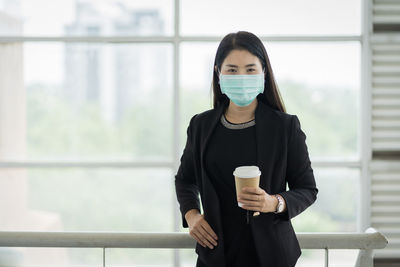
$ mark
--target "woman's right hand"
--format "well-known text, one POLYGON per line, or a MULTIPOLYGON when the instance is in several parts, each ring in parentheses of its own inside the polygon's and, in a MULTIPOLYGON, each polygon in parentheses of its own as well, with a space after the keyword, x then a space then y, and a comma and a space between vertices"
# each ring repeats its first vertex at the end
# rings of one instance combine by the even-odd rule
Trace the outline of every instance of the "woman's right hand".
POLYGON ((187 212, 186 216, 185 216, 188 223, 189 229, 189 233, 198 243, 204 247, 208 246, 212 250, 217 244, 216 240, 219 239, 208 223, 204 218, 204 214, 200 214, 198 210, 191 210, 187 212))

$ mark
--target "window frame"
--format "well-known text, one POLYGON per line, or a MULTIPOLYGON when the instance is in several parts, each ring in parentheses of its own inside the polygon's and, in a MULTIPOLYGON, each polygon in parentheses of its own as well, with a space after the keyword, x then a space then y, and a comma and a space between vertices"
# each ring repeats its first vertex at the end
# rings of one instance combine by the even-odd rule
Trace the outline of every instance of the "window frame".
MULTIPOLYGON (((119 168, 144 168, 148 167, 161 168, 170 168, 176 173, 181 155, 180 132, 181 115, 179 87, 180 75, 179 71, 180 65, 181 42, 217 42, 221 41, 221 36, 180 36, 180 0, 173 0, 174 9, 173 22, 174 27, 172 36, 151 36, 147 37, 119 36, 63 36, 59 37, 41 36, 0 36, 0 43, 8 43, 15 42, 19 43, 40 42, 69 42, 78 43, 82 42, 95 43, 167 43, 173 45, 173 93, 172 97, 173 119, 173 138, 172 143, 173 161, 129 161, 125 162, 105 161, 81 161, 77 162, 69 161, 0 161, 0 169, 11 168, 98 168, 102 167, 119 168)), ((290 42, 294 41, 321 42, 333 42, 337 41, 350 42, 359 42, 361 49, 360 66, 361 70, 360 83, 360 115, 358 128, 359 136, 359 160, 353 160, 333 161, 329 160, 313 161, 313 167, 322 168, 355 168, 360 170, 360 192, 357 219, 357 231, 364 231, 370 224, 370 174, 369 167, 372 155, 371 150, 371 61, 370 35, 373 33, 371 19, 372 15, 371 0, 361 0, 361 35, 333 35, 325 36, 321 35, 283 36, 259 36, 263 42, 290 42)), ((174 231, 179 232, 181 216, 178 207, 174 207, 174 231)), ((179 260, 179 251, 175 249, 175 265, 179 260)))

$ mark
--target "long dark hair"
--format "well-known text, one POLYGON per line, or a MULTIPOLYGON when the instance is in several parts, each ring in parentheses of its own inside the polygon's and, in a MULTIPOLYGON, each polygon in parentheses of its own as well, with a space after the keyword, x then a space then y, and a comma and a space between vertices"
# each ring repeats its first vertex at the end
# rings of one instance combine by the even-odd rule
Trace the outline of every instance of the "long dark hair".
POLYGON ((268 56, 265 48, 261 40, 255 35, 249 32, 243 31, 239 31, 236 33, 231 33, 225 36, 221 41, 218 47, 215 58, 213 72, 212 88, 213 92, 213 109, 221 105, 225 105, 229 103, 229 98, 224 94, 222 94, 219 84, 219 78, 218 73, 224 60, 231 51, 235 49, 241 50, 245 50, 258 57, 265 72, 265 77, 264 92, 258 95, 256 98, 274 109, 284 112, 286 112, 286 110, 276 83, 268 56))

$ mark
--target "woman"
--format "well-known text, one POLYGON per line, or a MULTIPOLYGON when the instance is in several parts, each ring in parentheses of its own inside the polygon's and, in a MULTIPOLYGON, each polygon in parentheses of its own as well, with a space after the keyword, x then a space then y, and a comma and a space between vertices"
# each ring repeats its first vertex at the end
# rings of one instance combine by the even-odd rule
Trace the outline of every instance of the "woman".
POLYGON ((275 82, 269 59, 261 40, 252 33, 240 31, 226 35, 218 47, 215 59, 213 73, 213 108, 193 116, 187 129, 187 139, 179 168, 175 177, 175 188, 182 215, 182 226, 189 229, 190 235, 196 240, 197 266, 218 267, 252 266, 293 267, 301 254, 300 247, 290 220, 315 202, 318 193, 305 141, 307 137, 302 130, 297 116, 286 113, 275 82), (242 193, 236 195, 233 171, 237 166, 258 166, 261 171, 259 188, 245 188, 242 193), (199 193, 204 213, 201 215, 199 193), (290 189, 286 191, 286 182, 290 189))

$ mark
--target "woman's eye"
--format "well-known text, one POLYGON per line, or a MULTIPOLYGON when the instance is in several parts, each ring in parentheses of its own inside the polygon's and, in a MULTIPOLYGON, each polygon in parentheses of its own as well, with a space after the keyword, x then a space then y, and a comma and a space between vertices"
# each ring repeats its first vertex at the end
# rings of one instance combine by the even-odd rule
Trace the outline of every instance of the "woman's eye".
POLYGON ((250 72, 256 71, 254 70, 256 69, 252 68, 247 70, 250 72))
POLYGON ((236 70, 234 69, 229 69, 226 71, 230 72, 234 72, 236 70))

